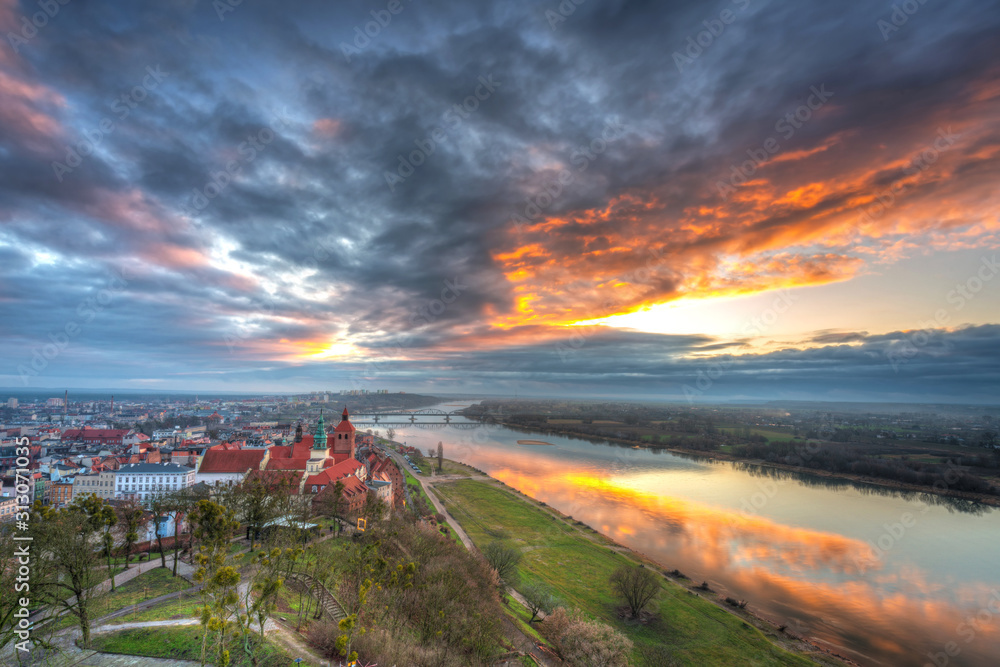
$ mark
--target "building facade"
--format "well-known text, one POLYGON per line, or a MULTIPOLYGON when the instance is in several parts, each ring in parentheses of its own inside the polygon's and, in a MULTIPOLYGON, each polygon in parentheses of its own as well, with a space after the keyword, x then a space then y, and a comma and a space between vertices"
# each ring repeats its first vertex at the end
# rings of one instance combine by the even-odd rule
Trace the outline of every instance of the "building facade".
POLYGON ((73 495, 73 478, 65 478, 59 481, 53 481, 49 489, 49 504, 55 507, 61 507, 67 505, 71 502, 73 495))
POLYGON ((133 497, 143 501, 158 493, 167 493, 194 485, 196 473, 194 469, 170 463, 164 464, 137 463, 124 465, 114 473, 115 477, 114 498, 126 498, 133 497))
POLYGON ((115 497, 115 472, 111 470, 96 473, 79 475, 74 478, 73 489, 73 495, 75 496, 92 494, 109 501, 115 497))

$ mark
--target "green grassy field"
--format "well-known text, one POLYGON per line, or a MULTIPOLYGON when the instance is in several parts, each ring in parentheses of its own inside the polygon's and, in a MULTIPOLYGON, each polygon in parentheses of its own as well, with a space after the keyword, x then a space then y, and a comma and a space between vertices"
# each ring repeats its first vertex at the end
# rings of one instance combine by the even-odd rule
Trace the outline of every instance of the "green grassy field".
POLYGON ((182 577, 172 577, 171 570, 160 567, 144 573, 118 587, 115 592, 100 600, 92 617, 97 618, 140 601, 191 588, 191 584, 182 577))
POLYGON ((189 597, 184 597, 170 600, 159 604, 155 607, 133 614, 127 614, 108 621, 108 625, 117 625, 125 623, 194 618, 196 609, 201 605, 201 600, 195 592, 189 597))
POLYGON ((435 459, 433 469, 435 474, 446 475, 481 476, 485 473, 480 473, 474 470, 470 467, 464 464, 444 458, 442 462, 442 471, 438 474, 435 459))
MULTIPOLYGON (((183 626, 181 627, 166 627, 131 629, 97 635, 93 637, 93 648, 102 652, 196 661, 200 659, 202 630, 200 626, 183 626)), ((255 646, 254 653, 258 667, 283 667, 293 664, 295 657, 267 641, 263 646, 255 646)), ((231 651, 231 667, 244 667, 252 664, 250 659, 242 650, 240 646, 232 646, 231 651)), ((312 660, 306 659, 300 664, 304 666, 315 665, 312 660)), ((208 660, 213 660, 210 646, 208 660)))
POLYGON ((520 569, 523 582, 541 582, 552 590, 564 606, 578 608, 626 633, 636 644, 636 663, 642 664, 639 655, 641 646, 665 645, 682 664, 700 667, 751 664, 763 666, 815 664, 808 659, 791 653, 772 643, 756 628, 684 588, 665 579, 656 606, 657 618, 646 625, 622 621, 615 611, 620 604, 612 594, 607 582, 612 572, 620 565, 635 562, 612 548, 608 540, 555 517, 552 513, 490 484, 471 479, 438 484, 438 489, 448 501, 449 509, 477 545, 493 540, 488 531, 504 530, 524 552, 520 569))
MULTIPOLYGON (((190 588, 192 584, 180 577, 172 577, 170 569, 154 568, 117 587, 114 592, 110 592, 99 598, 91 605, 90 619, 98 619, 111 613, 140 601, 157 597, 166 594, 190 588)), ((58 630, 77 625, 77 616, 68 614, 55 623, 52 629, 58 630)))
MULTIPOLYGON (((780 441, 789 440, 794 438, 793 432, 790 430, 773 429, 756 427, 751 427, 749 430, 752 435, 763 436, 769 441, 779 440, 780 441)), ((718 430, 739 435, 744 432, 744 427, 722 427, 718 430)))

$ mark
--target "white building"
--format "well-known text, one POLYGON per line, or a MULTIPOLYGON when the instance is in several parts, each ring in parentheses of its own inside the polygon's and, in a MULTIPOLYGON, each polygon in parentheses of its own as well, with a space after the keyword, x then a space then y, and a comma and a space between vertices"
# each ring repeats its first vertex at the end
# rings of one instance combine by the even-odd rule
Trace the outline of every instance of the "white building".
POLYGON ((172 439, 175 435, 180 436, 181 434, 179 426, 174 428, 171 428, 154 430, 152 434, 152 439, 155 440, 172 439))
POLYGON ((142 501, 157 493, 164 493, 174 491, 191 486, 195 484, 195 470, 171 463, 154 464, 150 463, 126 464, 115 472, 115 498, 135 497, 142 501))
POLYGON ((14 409, 18 407, 18 399, 13 397, 12 397, 8 399, 7 403, 7 407, 13 409, 14 409))

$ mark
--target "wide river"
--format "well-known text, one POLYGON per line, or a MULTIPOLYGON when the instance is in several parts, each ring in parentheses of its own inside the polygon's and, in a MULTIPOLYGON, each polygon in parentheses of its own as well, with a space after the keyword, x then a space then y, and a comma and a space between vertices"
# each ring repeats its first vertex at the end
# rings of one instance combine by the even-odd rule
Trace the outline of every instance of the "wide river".
MULTIPOLYGON (((952 665, 994 667, 1000 664, 1000 513, 990 506, 805 475, 783 473, 748 465, 490 426, 472 428, 396 426, 396 439, 426 451, 442 440, 446 457, 478 467, 501 481, 582 521, 615 540, 698 582, 707 580, 716 592, 747 600, 753 611, 864 665, 952 665), (552 445, 518 445, 517 440, 542 440, 552 445)), ((455 401, 434 407, 451 412, 470 403, 455 401)))

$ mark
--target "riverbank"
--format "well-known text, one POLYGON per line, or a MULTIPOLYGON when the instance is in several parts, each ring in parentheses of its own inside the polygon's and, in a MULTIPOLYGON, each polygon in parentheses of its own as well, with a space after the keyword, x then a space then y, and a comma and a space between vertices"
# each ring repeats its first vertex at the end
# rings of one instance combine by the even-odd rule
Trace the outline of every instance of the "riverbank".
POLYGON ((803 474, 876 486, 898 491, 922 493, 977 502, 992 506, 1000 507, 1000 496, 967 492, 957 490, 917 485, 881 478, 835 472, 741 457, 721 451, 707 451, 633 441, 611 436, 597 436, 565 429, 538 426, 530 428, 502 421, 480 422, 500 426, 523 433, 544 433, 569 437, 600 443, 620 443, 634 448, 665 451, 712 460, 745 463, 771 469, 794 473, 803 474))
POLYGON ((700 666, 742 664, 777 665, 851 665, 855 664, 788 632, 747 609, 738 609, 726 604, 722 597, 677 573, 671 574, 660 564, 616 542, 583 524, 469 466, 469 477, 453 474, 429 480, 448 511, 478 547, 500 535, 519 546, 525 555, 521 565, 522 583, 541 583, 554 592, 564 606, 578 608, 627 634, 636 643, 636 664, 648 664, 651 655, 668 655, 684 664, 700 666), (628 563, 641 563, 662 575, 662 591, 656 604, 654 619, 642 624, 622 619, 607 580, 616 567, 628 563))

